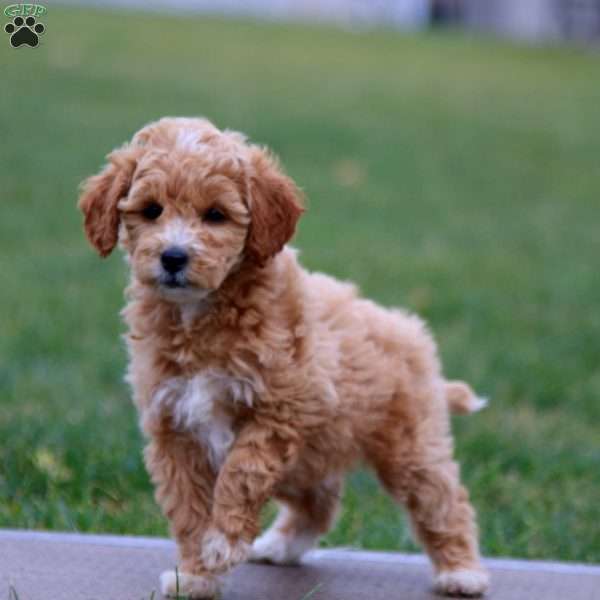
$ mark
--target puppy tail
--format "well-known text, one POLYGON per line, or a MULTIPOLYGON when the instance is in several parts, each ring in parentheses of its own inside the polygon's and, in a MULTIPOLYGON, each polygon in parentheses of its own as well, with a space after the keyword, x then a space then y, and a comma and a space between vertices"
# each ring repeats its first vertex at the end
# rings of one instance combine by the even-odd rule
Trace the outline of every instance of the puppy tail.
POLYGON ((456 414, 469 414, 481 410, 487 406, 488 401, 484 398, 477 397, 469 385, 461 381, 447 381, 445 384, 446 396, 451 413, 456 414))

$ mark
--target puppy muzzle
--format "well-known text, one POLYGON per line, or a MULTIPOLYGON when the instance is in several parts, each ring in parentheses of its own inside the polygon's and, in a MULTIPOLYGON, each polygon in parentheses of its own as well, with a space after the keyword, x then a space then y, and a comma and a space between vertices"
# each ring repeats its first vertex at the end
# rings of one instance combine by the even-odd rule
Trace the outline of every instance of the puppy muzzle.
POLYGON ((160 284, 170 288, 186 287, 187 281, 184 272, 189 260, 189 256, 186 250, 177 246, 171 246, 164 251, 161 255, 160 260, 162 268, 162 272, 160 278, 160 284))

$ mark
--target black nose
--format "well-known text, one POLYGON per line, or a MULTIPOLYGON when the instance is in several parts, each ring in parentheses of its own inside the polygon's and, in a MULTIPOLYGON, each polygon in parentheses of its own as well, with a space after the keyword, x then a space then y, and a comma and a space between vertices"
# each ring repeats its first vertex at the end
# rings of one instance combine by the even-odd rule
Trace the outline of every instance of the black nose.
POLYGON ((183 249, 176 247, 171 247, 164 251, 161 256, 161 263, 163 267, 168 273, 175 274, 182 270, 188 262, 188 255, 183 249))

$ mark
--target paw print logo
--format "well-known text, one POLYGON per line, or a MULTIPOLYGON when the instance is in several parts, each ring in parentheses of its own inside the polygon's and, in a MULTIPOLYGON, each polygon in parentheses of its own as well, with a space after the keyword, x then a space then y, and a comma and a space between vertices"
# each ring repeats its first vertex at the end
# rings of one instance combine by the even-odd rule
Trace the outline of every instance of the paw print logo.
POLYGON ((39 36, 45 32, 45 27, 42 23, 36 22, 35 17, 29 16, 25 19, 20 16, 16 16, 11 23, 5 25, 5 32, 10 35, 10 45, 15 48, 25 45, 32 47, 36 47, 39 42, 39 36))

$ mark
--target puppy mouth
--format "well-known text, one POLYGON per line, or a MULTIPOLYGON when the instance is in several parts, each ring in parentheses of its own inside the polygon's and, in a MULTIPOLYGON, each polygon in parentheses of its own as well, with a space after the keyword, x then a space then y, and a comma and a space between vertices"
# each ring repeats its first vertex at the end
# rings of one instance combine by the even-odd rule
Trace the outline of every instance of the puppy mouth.
POLYGON ((203 300, 210 294, 210 290, 204 288, 188 280, 182 272, 176 273, 162 273, 157 280, 157 290, 161 296, 168 300, 176 302, 183 302, 191 300, 203 300))
POLYGON ((175 273, 173 274, 167 273, 161 275, 159 279, 159 285, 166 288, 171 290, 178 289, 185 289, 189 287, 189 283, 185 277, 182 273, 175 273))

